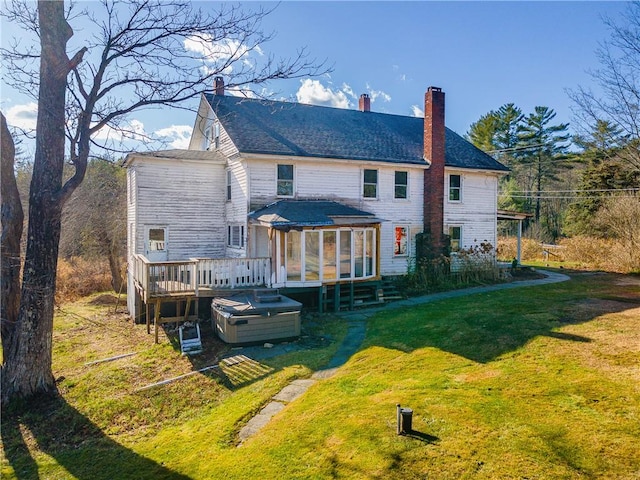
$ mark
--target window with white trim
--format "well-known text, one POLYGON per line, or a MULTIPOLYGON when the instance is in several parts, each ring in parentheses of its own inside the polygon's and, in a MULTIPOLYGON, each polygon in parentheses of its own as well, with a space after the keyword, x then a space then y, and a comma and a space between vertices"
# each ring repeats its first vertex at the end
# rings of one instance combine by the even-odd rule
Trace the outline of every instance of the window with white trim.
POLYGON ((461 175, 457 175, 451 174, 449 177, 449 193, 448 197, 450 202, 461 202, 461 195, 462 191, 461 189, 462 179, 461 175))
POLYGON ((277 164, 277 196, 282 197, 294 197, 294 166, 285 164, 277 164))
POLYGON ((227 201, 231 201, 232 197, 231 182, 232 184, 232 174, 231 170, 227 170, 226 173, 226 199, 227 201))
POLYGON ((244 225, 228 225, 228 239, 227 246, 235 248, 244 248, 245 245, 244 240, 244 225))
POLYGON ((450 238, 450 248, 451 252, 456 252, 460 251, 462 244, 462 226, 449 226, 448 230, 448 234, 450 238))
POLYGON ((370 169, 365 169, 363 172, 363 198, 377 198, 378 176, 378 170, 370 169))
POLYGON ((408 172, 404 171, 395 171, 395 179, 394 194, 394 198, 399 199, 408 199, 408 172))

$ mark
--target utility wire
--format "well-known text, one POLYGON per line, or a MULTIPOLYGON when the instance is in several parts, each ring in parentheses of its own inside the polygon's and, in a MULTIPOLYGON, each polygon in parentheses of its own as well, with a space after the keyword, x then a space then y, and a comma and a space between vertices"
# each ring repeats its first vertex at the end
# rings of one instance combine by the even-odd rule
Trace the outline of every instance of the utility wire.
POLYGON ((615 189, 617 188, 607 189, 582 189, 560 190, 544 190, 533 192, 526 191, 522 190, 515 190, 511 193, 521 194, 536 193, 536 194, 559 193, 574 193, 585 192, 589 193, 594 192, 609 192, 632 191, 630 192, 640 191, 640 187, 635 187, 633 188, 623 188, 615 189))

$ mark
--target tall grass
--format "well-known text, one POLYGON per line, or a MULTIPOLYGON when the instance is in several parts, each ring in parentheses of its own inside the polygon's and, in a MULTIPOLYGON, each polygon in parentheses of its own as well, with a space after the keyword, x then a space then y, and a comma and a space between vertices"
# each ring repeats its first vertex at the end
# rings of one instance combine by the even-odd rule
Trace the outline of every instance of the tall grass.
MULTIPOLYGON (((522 239, 521 248, 521 258, 523 262, 539 262, 547 260, 552 260, 560 262, 565 262, 576 268, 587 269, 595 269, 620 273, 640 273, 640 252, 628 248, 622 243, 616 240, 582 236, 577 236, 569 238, 562 239, 557 243, 561 248, 553 250, 553 257, 545 258, 544 250, 541 243, 531 239, 522 239)), ((498 241, 497 255, 499 259, 509 261, 516 257, 516 237, 500 237, 498 241)))
POLYGON ((56 303, 60 304, 64 302, 73 301, 93 293, 111 290, 111 278, 108 263, 106 259, 86 259, 82 257, 73 257, 69 259, 60 258, 58 262, 56 288, 56 303))

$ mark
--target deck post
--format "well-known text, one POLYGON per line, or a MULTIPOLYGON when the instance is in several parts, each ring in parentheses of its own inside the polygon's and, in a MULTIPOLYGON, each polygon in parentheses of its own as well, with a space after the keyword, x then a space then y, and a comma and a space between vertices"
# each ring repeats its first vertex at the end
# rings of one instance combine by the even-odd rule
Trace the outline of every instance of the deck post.
POLYGON ((341 285, 338 281, 335 285, 334 294, 334 310, 335 312, 339 312, 340 308, 340 285, 341 285))
POLYGON ((349 297, 349 309, 350 311, 354 310, 354 282, 350 282, 349 297))
POLYGON ((516 258, 518 267, 519 266, 521 266, 521 248, 522 226, 522 219, 518 219, 517 241, 517 251, 516 258))
POLYGON ((158 344, 159 342, 159 325, 161 306, 162 301, 161 299, 157 299, 155 305, 154 319, 155 333, 155 343, 158 344))
POLYGON ((150 334, 150 305, 148 301, 146 302, 145 303, 145 320, 146 322, 147 334, 150 334))

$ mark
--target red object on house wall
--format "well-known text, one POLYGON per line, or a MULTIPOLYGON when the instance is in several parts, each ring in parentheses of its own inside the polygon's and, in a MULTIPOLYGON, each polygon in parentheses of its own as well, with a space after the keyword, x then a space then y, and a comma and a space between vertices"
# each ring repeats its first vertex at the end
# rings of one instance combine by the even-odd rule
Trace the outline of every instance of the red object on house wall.
POLYGON ((444 183, 445 147, 445 95, 441 88, 435 87, 429 87, 425 95, 424 140, 424 158, 431 163, 429 169, 425 170, 424 179, 424 232, 430 234, 434 255, 444 251, 443 231, 444 183))

